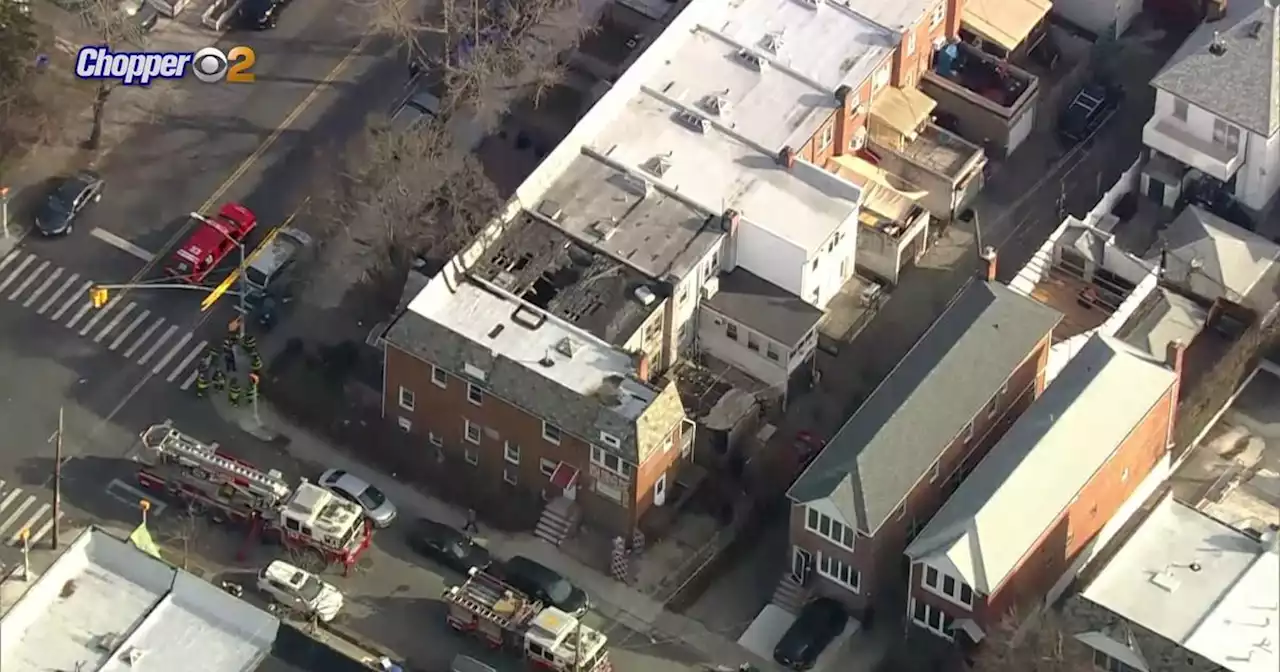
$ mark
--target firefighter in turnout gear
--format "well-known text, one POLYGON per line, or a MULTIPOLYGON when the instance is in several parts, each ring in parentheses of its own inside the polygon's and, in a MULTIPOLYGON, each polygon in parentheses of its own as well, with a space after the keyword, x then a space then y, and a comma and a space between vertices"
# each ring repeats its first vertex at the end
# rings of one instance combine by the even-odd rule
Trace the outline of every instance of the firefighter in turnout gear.
POLYGON ((252 405, 256 403, 259 390, 260 378, 257 373, 250 373, 248 377, 248 383, 246 390, 245 400, 248 405, 252 405))
POLYGON ((233 407, 238 407, 241 402, 241 392, 238 380, 233 376, 228 382, 228 400, 233 407))
POLYGON ((240 340, 241 343, 246 350, 250 352, 255 352, 257 349, 256 337, 251 334, 246 333, 240 340))
POLYGON ((196 393, 197 397, 202 398, 206 395, 210 380, 210 374, 212 367, 212 353, 207 353, 201 359, 198 368, 195 384, 196 393))
POLYGON ((224 389, 226 385, 226 377, 224 372, 220 369, 214 369, 212 376, 212 386, 215 391, 220 391, 224 389))

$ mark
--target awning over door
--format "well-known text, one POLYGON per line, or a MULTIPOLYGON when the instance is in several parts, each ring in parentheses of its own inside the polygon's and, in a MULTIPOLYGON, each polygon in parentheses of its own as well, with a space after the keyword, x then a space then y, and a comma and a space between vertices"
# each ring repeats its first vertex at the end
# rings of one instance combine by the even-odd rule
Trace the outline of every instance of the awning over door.
POLYGON ((1017 48, 1048 13, 1052 6, 1051 0, 968 0, 963 11, 962 20, 964 27, 981 37, 998 45, 1007 51, 1012 51, 1017 48))
POLYGON ((933 99, 915 88, 886 87, 875 94, 871 109, 871 116, 873 121, 887 126, 901 135, 913 138, 923 123, 927 120, 937 104, 933 99))

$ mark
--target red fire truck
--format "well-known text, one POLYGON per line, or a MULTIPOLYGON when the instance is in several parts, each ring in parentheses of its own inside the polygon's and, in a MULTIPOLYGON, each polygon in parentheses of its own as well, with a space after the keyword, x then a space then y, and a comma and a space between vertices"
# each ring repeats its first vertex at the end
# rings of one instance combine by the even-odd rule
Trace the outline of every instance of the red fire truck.
POLYGON ((200 442, 165 422, 151 427, 141 433, 141 448, 133 457, 141 464, 137 476, 139 484, 145 489, 182 502, 195 514, 208 516, 216 522, 242 523, 250 527, 245 546, 260 536, 280 543, 290 551, 295 565, 318 572, 338 563, 347 573, 370 544, 373 530, 359 507, 304 479, 295 487, 291 487, 278 470, 263 471, 222 451, 218 445, 200 442))
POLYGON ((461 585, 447 589, 442 597, 448 607, 447 622, 455 631, 473 633, 494 649, 507 648, 518 652, 535 667, 556 672, 613 672, 608 656, 606 635, 581 623, 579 619, 555 607, 546 606, 507 584, 500 579, 477 568, 471 568, 468 580, 461 585))
POLYGON ((196 221, 195 228, 181 247, 176 250, 165 272, 178 280, 193 284, 201 284, 207 275, 230 253, 245 243, 248 236, 256 227, 257 221, 256 215, 246 207, 237 203, 227 203, 222 206, 216 215, 210 217, 194 212, 189 216, 196 221))

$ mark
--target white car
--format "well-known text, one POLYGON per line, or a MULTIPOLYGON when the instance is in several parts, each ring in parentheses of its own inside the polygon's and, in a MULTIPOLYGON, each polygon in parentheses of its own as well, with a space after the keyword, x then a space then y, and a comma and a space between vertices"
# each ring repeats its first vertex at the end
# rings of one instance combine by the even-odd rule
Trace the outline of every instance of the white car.
POLYGON ((283 605, 308 617, 314 615, 324 622, 330 622, 337 616, 343 605, 344 599, 342 593, 334 586, 320 579, 314 574, 277 559, 261 571, 258 576, 258 588, 283 605))

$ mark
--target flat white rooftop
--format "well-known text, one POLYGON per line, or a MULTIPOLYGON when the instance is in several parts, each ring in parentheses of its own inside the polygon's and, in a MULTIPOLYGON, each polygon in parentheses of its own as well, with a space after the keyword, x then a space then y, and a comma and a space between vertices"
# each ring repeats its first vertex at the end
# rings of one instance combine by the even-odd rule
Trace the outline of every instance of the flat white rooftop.
POLYGON ((848 8, 881 26, 900 33, 926 13, 939 6, 943 7, 943 14, 940 20, 945 20, 945 2, 936 2, 936 0, 898 0, 894 1, 878 0, 839 0, 848 8))
POLYGON ((47 672, 51 670, 158 672, 241 672, 251 670, 270 653, 279 625, 278 619, 200 579, 177 569, 100 530, 91 528, 80 535, 0 621, 0 668, 8 672, 47 672))
POLYGON ((790 171, 778 164, 775 156, 739 137, 733 128, 712 122, 700 132, 678 120, 678 115, 686 110, 644 90, 630 101, 610 126, 596 138, 591 147, 608 159, 634 169, 634 173, 690 200, 709 212, 721 212, 732 207, 750 222, 810 252, 820 248, 843 222, 857 213, 862 194, 857 186, 806 162, 797 161, 790 171))
MULTIPOLYGON (((1280 556, 1273 541, 1269 548, 1253 538, 1170 498, 1165 498, 1083 592, 1084 598, 1233 672, 1275 672, 1280 666, 1280 556)), ((1142 654, 1136 651, 1116 651, 1117 657, 1142 654)), ((1154 672, 1158 661, 1142 661, 1154 672)))
POLYGON ((408 305, 409 310, 501 355, 506 359, 532 370, 583 397, 595 395, 603 388, 617 388, 618 404, 610 410, 629 420, 637 420, 657 396, 657 391, 630 378, 636 367, 630 355, 556 318, 463 275, 458 275, 456 283, 443 281, 443 274, 421 291, 408 305))

